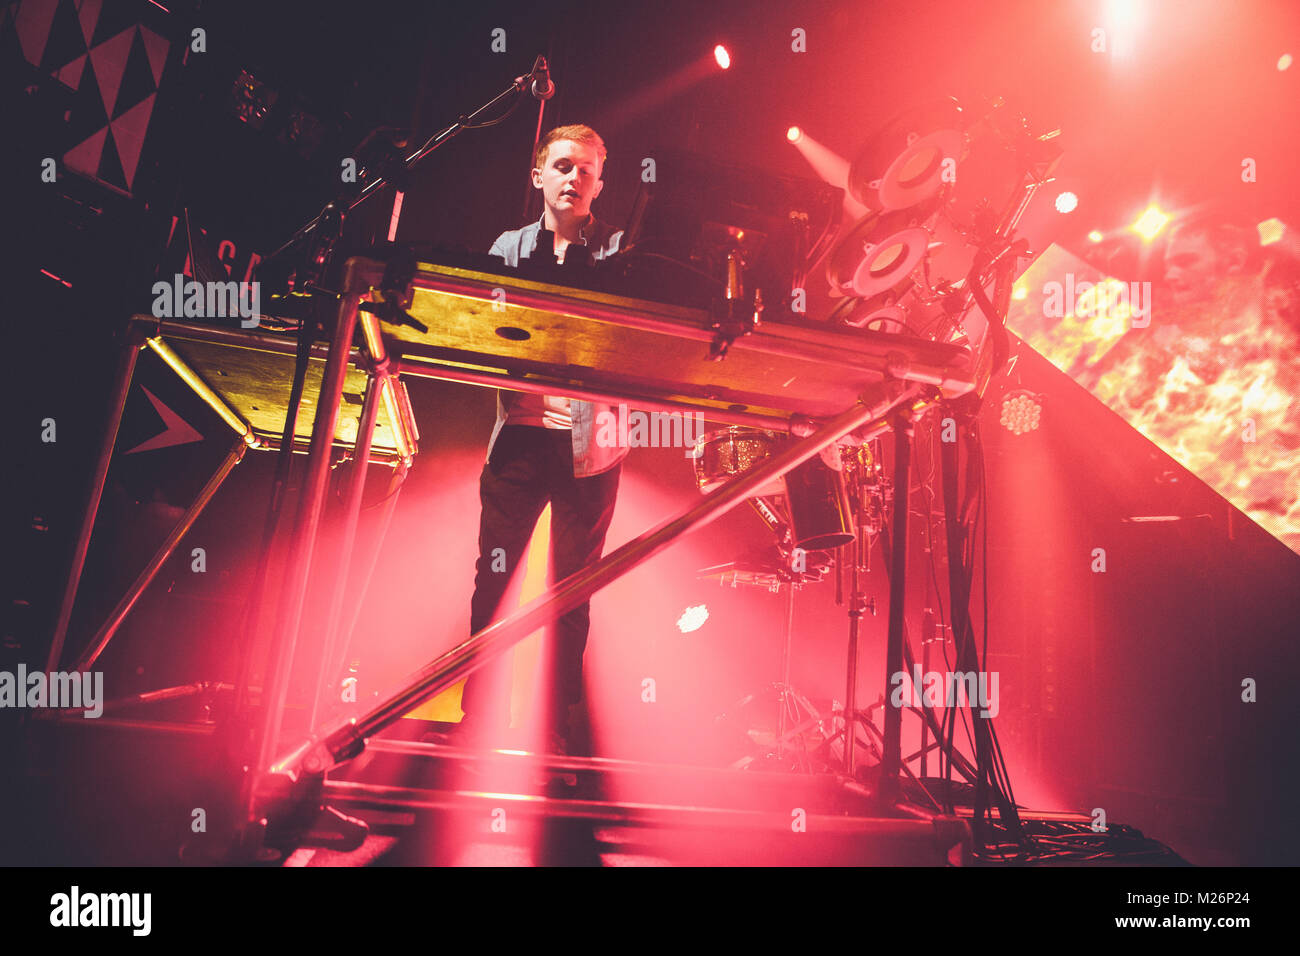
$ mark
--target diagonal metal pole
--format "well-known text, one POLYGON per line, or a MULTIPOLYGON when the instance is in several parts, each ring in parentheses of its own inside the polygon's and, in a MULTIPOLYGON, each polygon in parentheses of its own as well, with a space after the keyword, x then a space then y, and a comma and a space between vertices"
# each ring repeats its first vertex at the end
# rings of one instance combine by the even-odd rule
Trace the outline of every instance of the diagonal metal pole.
POLYGON ((337 550, 334 587, 326 620, 323 648, 310 716, 310 726, 316 726, 322 695, 333 678, 341 614, 347 587, 373 440, 385 374, 373 372, 367 376, 367 385, 360 416, 352 469, 344 512, 342 539, 337 550))
POLYGON ((288 566, 283 583, 271 648, 266 683, 270 692, 263 696, 263 711, 255 740, 256 756, 241 786, 240 803, 248 815, 245 822, 252 822, 258 781, 273 757, 281 729, 292 663, 310 578, 313 552, 325 503, 331 452, 362 294, 361 260, 349 259, 345 267, 344 292, 338 307, 331 345, 319 390, 307 465, 289 545, 288 566))
POLYGON ((74 671, 87 671, 93 666, 125 619, 233 469, 242 459, 249 446, 241 435, 185 513, 105 621, 73 667, 74 671))
POLYGON ((865 396, 851 408, 828 421, 821 430, 796 442, 769 461, 706 497, 700 504, 634 539, 589 567, 580 570, 505 619, 497 621, 413 674, 405 688, 358 720, 348 720, 289 751, 272 765, 270 773, 296 775, 299 770, 318 774, 361 753, 366 739, 431 697, 459 681, 540 627, 589 599, 592 594, 664 550, 680 536, 709 523, 757 493, 760 488, 818 454, 825 446, 869 423, 877 434, 889 428, 886 413, 919 397, 927 386, 891 381, 880 386, 885 396, 868 404, 865 396))
POLYGON ((144 334, 133 319, 128 324, 116 367, 106 424, 89 486, 86 505, 73 551, 47 658, 47 670, 52 672, 58 670, 100 503, 138 356, 142 346, 144 334))

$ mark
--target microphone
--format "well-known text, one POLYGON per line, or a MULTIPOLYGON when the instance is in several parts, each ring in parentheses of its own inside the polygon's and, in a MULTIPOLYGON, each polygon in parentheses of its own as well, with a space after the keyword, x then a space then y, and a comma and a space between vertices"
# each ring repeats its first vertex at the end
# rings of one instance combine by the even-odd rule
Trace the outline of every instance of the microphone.
POLYGON ((533 96, 542 101, 548 100, 554 96, 556 89, 550 77, 548 64, 543 55, 539 55, 536 60, 531 75, 533 79, 531 90, 533 96))

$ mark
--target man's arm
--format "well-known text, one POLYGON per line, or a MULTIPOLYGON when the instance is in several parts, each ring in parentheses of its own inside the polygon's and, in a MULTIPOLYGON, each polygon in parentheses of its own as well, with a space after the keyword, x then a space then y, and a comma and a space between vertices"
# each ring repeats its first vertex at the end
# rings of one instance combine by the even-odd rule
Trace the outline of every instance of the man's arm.
POLYGON ((520 230, 505 231, 499 235, 491 247, 489 254, 501 258, 508 267, 518 267, 520 252, 520 230))

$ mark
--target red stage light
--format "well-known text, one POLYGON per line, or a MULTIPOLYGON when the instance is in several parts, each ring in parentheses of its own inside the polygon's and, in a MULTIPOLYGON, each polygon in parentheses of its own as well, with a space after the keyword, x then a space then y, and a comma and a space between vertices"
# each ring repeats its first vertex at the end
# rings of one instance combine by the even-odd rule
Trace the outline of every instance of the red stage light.
POLYGON ((1063 214, 1067 214, 1075 210, 1078 204, 1078 198, 1076 194, 1069 191, 1059 193, 1055 200, 1055 207, 1058 212, 1063 214))
POLYGON ((729 52, 723 45, 719 44, 714 48, 714 56, 718 66, 722 69, 728 69, 731 63, 729 52))
POLYGON ((800 127, 796 126, 790 126, 787 132, 787 140, 791 143, 798 143, 803 137, 803 133, 800 127))

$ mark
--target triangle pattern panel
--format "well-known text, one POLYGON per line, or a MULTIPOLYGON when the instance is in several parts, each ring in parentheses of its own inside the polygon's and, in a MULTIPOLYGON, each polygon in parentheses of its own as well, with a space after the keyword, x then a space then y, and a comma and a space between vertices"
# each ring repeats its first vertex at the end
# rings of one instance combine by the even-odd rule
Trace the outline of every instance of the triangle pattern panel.
POLYGON ((127 112, 114 119, 111 124, 113 138, 125 177, 126 186, 130 190, 135 175, 156 96, 151 94, 127 112))
POLYGON ((97 77, 106 115, 112 117, 126 64, 134 37, 135 29, 133 25, 90 49, 89 55, 97 77))
POLYGON ((91 45, 98 45, 116 36, 125 30, 135 26, 139 19, 140 12, 137 4, 120 0, 111 0, 101 4, 98 19, 94 27, 91 45))
POLYGON ((41 68, 46 72, 52 72, 61 68, 66 64, 85 53, 87 46, 81 28, 75 3, 71 0, 59 0, 54 18, 49 29, 49 36, 42 58, 41 68))
MULTIPOLYGON (((123 166, 116 145, 112 136, 107 136, 96 175, 100 181, 125 191, 129 192, 129 187, 123 166)), ((105 134, 109 133, 106 127, 105 134)))
POLYGON ((94 130, 107 125, 108 117, 104 110, 93 62, 87 57, 81 76, 81 80, 72 97, 72 105, 65 118, 67 138, 64 142, 78 142, 84 139, 94 130))
POLYGON ((170 40, 142 25, 140 25, 140 33, 141 39, 144 44, 152 73, 155 87, 159 85, 170 47, 170 40))
POLYGON ((107 127, 102 127, 86 139, 64 154, 63 163, 69 168, 86 175, 96 176, 99 168, 105 140, 108 132, 107 127))
POLYGON ((154 95, 157 89, 145 45, 136 29, 125 63, 113 116, 120 116, 132 110, 146 98, 154 95))
POLYGON ((64 142, 76 144, 84 141, 94 132, 107 126, 108 119, 99 90, 98 79, 93 60, 87 60, 82 71, 80 84, 72 95, 72 104, 67 117, 64 142))
POLYGON ((14 24, 24 56, 30 64, 40 66, 51 28, 57 9, 57 0, 21 0, 14 18, 14 24))
POLYGON ((85 44, 88 48, 91 43, 95 27, 99 19, 101 7, 101 0, 81 0, 78 12, 78 18, 85 44))
POLYGON ((88 57, 84 54, 74 59, 53 74, 60 82, 74 90, 78 90, 88 57))

